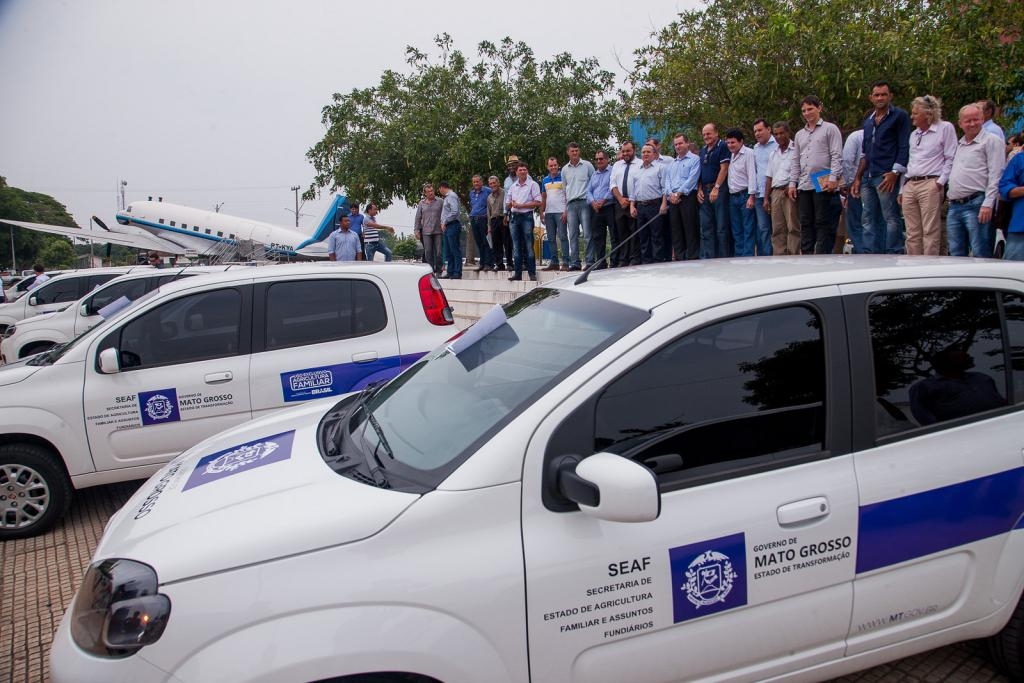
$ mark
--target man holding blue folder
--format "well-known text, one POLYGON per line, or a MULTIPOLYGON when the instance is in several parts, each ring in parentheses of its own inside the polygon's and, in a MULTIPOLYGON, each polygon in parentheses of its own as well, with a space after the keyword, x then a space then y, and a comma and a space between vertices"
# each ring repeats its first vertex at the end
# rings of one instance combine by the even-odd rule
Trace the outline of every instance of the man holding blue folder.
POLYGON ((842 173, 842 134, 835 124, 824 121, 821 117, 823 106, 819 98, 812 95, 801 100, 801 113, 807 125, 795 134, 794 153, 790 177, 789 196, 797 201, 801 228, 801 254, 827 254, 833 251, 838 223, 839 212, 835 210, 834 201, 842 173))

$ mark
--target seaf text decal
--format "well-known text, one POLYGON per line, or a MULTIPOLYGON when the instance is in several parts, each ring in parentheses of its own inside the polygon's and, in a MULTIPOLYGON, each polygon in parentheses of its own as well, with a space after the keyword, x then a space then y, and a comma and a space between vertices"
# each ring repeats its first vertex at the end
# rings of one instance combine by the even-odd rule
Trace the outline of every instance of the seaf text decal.
POLYGON ((263 466, 290 458, 294 434, 293 430, 252 441, 211 454, 200 459, 182 489, 183 491, 248 470, 263 466))
POLYGON ((743 533, 727 536, 669 549, 673 592, 673 618, 676 623, 735 608, 747 604, 747 587, 745 537, 743 533))

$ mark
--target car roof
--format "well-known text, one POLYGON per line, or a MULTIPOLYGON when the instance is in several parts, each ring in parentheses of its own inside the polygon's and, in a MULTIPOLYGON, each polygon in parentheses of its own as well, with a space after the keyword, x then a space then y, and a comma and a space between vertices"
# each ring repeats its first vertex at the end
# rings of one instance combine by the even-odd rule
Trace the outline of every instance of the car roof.
POLYGON ((118 274, 124 274, 140 270, 157 270, 148 265, 136 265, 132 266, 103 267, 71 270, 51 275, 47 282, 59 280, 69 279, 73 277, 84 277, 92 275, 113 273, 118 274))
MULTIPOLYGON (((269 265, 257 267, 241 267, 223 272, 207 273, 202 279, 203 286, 262 279, 310 275, 353 274, 371 274, 384 279, 399 278, 408 278, 412 281, 432 272, 428 265, 419 262, 415 263, 375 262, 360 261, 350 262, 325 261, 316 263, 292 263, 269 265)), ((184 278, 161 286, 159 291, 163 293, 194 287, 196 282, 189 282, 194 278, 184 278)))
POLYGON ((648 310, 672 300, 689 299, 702 306, 712 304, 717 300, 731 300, 790 290, 859 282, 944 277, 1001 277, 1024 280, 1024 264, 987 258, 866 255, 823 255, 711 259, 592 271, 584 284, 575 285, 578 274, 551 282, 545 286, 575 291, 648 310))

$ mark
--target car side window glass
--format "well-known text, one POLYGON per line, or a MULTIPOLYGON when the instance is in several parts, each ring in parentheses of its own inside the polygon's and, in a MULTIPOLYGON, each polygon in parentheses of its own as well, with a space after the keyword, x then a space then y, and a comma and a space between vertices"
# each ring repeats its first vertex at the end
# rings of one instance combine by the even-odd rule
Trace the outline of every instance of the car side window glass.
POLYGON ((995 292, 979 290, 935 290, 876 294, 869 300, 868 310, 874 370, 876 435, 882 437, 971 415, 1006 405, 1006 379, 1002 332, 995 292))
POLYGON ((1024 403, 1024 297, 1018 294, 1002 293, 1002 299, 1006 323, 1007 337, 1010 356, 1013 393, 1013 404, 1024 403))
POLYGON ((109 304, 125 296, 130 301, 134 301, 149 290, 153 282, 151 278, 145 278, 116 283, 95 294, 89 301, 89 311, 92 315, 109 304))
POLYGON ((594 450, 611 451, 643 462, 660 474, 684 471, 710 472, 758 458, 768 461, 776 457, 801 453, 815 453, 826 449, 826 363, 821 320, 816 312, 803 305, 758 312, 704 327, 669 344, 612 383, 599 398, 596 406, 594 450))
POLYGON ((359 279, 324 279, 273 283, 268 287, 266 303, 266 349, 271 350, 374 334, 387 326, 387 313, 381 292, 374 283, 359 279))
POLYGON ((152 310, 126 324, 121 331, 118 345, 121 369, 133 369, 190 362, 234 355, 238 353, 240 342, 242 297, 237 289, 220 289, 181 297, 152 310))
POLYGON ((86 291, 91 291, 100 286, 119 276, 117 273, 105 273, 103 274, 90 276, 87 282, 86 291))
POLYGON ((52 284, 44 284, 36 291, 30 292, 29 297, 35 297, 36 305, 70 302, 76 301, 79 297, 79 281, 76 277, 53 282, 52 284))

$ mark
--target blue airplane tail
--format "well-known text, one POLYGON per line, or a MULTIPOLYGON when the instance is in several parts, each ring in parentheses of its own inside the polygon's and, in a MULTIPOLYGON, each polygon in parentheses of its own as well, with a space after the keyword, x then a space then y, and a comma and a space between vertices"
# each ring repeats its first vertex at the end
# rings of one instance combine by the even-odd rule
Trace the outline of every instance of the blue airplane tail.
POLYGON ((345 215, 349 214, 349 203, 346 196, 339 195, 335 195, 322 218, 316 230, 310 238, 302 242, 296 249, 300 249, 311 244, 325 240, 334 229, 338 214, 345 215))

